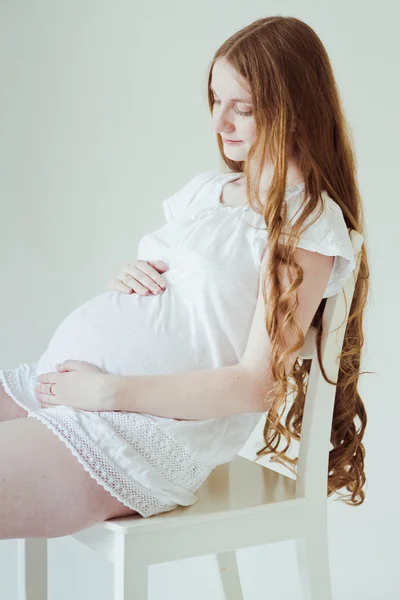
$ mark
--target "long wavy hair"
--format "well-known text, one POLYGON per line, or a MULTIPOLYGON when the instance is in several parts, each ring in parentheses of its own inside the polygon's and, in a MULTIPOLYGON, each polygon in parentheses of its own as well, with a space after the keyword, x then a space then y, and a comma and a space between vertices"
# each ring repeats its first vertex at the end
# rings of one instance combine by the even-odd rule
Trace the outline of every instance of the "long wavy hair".
MULTIPOLYGON (((222 57, 247 81, 252 97, 256 135, 245 161, 233 161, 224 154, 221 136, 217 135, 220 156, 231 172, 244 172, 247 198, 252 208, 263 215, 268 233, 267 248, 262 286, 265 305, 265 322, 271 345, 271 364, 266 366, 274 381, 272 406, 268 411, 263 433, 265 446, 256 453, 258 457, 273 453, 272 459, 291 469, 299 460, 285 455, 293 439, 300 440, 301 428, 311 360, 297 357, 291 372, 286 374, 285 365, 288 356, 302 347, 305 337, 296 318, 297 290, 303 279, 303 270, 294 260, 295 241, 304 222, 323 201, 320 193, 324 191, 340 206, 348 229, 353 229, 364 234, 362 203, 357 183, 355 153, 328 55, 320 39, 309 25, 294 17, 272 16, 256 20, 235 33, 220 46, 211 62, 208 77, 208 104, 212 114, 215 97, 210 89, 213 66, 222 57), (293 226, 287 229, 285 199, 288 150, 295 159, 305 181, 304 193, 307 200, 301 215, 293 226), (265 199, 260 200, 258 192, 267 150, 275 173, 265 199), (286 266, 291 284, 281 292, 282 285, 277 272, 278 261, 286 266), (282 326, 292 328, 298 337, 296 344, 286 349, 282 326), (289 392, 293 394, 293 402, 283 424, 279 410, 285 411, 289 392), (286 446, 278 452, 282 434, 286 440, 286 446), (285 314, 283 325, 279 325, 278 314, 285 314), (281 234, 290 236, 283 246, 281 234)), ((363 489, 366 479, 364 471, 365 448, 362 442, 367 423, 366 409, 357 389, 360 372, 361 351, 364 343, 363 318, 369 290, 369 266, 364 242, 360 255, 360 267, 345 333, 337 382, 329 381, 321 362, 322 316, 327 299, 322 299, 311 324, 317 329, 317 352, 319 364, 325 380, 336 386, 328 470, 327 495, 337 492, 339 500, 351 505, 362 505, 365 495, 363 489), (347 496, 338 492, 344 488, 351 493, 347 496), (358 429, 355 421, 359 417, 358 429)))

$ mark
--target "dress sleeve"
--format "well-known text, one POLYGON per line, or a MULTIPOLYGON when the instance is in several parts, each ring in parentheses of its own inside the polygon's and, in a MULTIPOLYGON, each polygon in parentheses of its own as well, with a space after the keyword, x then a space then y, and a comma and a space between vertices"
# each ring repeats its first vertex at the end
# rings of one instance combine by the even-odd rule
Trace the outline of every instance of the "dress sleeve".
MULTIPOLYGON (((300 236, 297 247, 335 257, 328 285, 323 296, 325 298, 332 296, 339 292, 345 281, 354 270, 356 265, 350 235, 341 209, 337 203, 323 192, 324 205, 322 213, 317 220, 313 223, 321 208, 320 206, 311 214, 301 228, 307 227, 300 236), (309 227, 307 223, 312 223, 309 227)), ((297 194, 288 199, 288 221, 291 226, 297 219, 300 214, 301 203, 304 198, 304 194, 297 194)))
POLYGON ((194 201, 198 192, 202 189, 204 185, 211 181, 218 175, 218 171, 207 171, 196 175, 185 184, 182 188, 162 202, 162 206, 167 223, 168 222, 182 215, 185 211, 194 201))

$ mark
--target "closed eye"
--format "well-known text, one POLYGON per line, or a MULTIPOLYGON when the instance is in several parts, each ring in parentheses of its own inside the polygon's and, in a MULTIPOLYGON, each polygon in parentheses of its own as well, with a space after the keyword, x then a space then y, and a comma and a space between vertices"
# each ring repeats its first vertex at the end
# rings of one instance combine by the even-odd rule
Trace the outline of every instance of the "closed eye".
MULTIPOLYGON (((253 113, 253 111, 240 111, 235 105, 235 112, 241 116, 251 116, 253 113)), ((214 98, 214 103, 216 104, 220 103, 220 101, 214 98)))

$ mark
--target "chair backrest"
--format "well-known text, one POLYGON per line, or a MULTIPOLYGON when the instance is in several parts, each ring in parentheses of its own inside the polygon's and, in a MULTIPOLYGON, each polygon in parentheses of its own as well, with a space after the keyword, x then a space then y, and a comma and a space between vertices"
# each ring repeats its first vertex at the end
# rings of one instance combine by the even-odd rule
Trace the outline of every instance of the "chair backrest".
MULTIPOLYGON (((315 339, 316 330, 312 325, 307 333, 305 342, 298 356, 312 359, 306 396, 299 449, 299 455, 296 473, 296 497, 327 499, 327 482, 330 442, 336 387, 325 380, 320 369, 318 362, 315 339)), ((350 230, 350 236, 353 248, 356 266, 352 273, 346 280, 341 290, 336 294, 327 299, 323 315, 323 331, 321 343, 321 358, 328 378, 336 383, 339 369, 339 362, 338 358, 343 346, 344 336, 360 265, 360 253, 364 239, 363 235, 354 230, 350 230)))

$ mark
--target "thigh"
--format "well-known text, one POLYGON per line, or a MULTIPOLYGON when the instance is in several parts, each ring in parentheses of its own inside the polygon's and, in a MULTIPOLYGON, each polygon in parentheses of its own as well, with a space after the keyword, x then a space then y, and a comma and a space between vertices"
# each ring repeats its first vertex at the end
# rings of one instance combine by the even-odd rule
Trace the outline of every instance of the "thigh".
POLYGON ((0 381, 0 422, 15 419, 23 418, 27 416, 27 411, 18 405, 6 392, 3 387, 2 383, 0 381))
POLYGON ((133 510, 125 506, 112 496, 89 475, 71 452, 58 437, 43 424, 32 416, 24 419, 7 421, 0 424, 0 539, 9 539, 39 537, 52 538, 71 534, 108 519, 136 514, 133 510))

